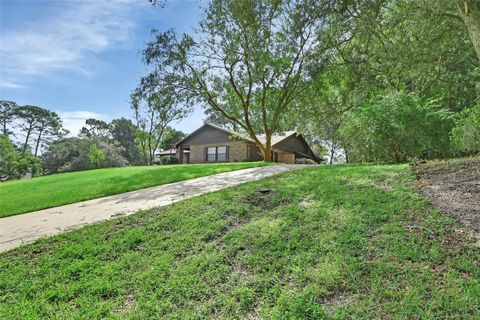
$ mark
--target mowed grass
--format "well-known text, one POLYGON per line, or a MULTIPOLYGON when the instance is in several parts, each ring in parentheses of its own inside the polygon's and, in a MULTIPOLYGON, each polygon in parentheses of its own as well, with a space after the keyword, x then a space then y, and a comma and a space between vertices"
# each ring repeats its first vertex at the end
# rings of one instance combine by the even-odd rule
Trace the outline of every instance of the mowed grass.
POLYGON ((480 283, 480 250, 468 232, 458 223, 434 210, 417 191, 414 178, 407 166, 362 166, 346 165, 316 167, 299 170, 183 201, 170 206, 151 210, 73 231, 18 248, 0 255, 0 318, 5 319, 256 319, 479 319, 480 283), (270 188, 274 192, 264 195, 254 191, 259 188, 270 188))
POLYGON ((142 166, 102 169, 42 176, 31 179, 6 182, 0 184, 0 218, 33 211, 77 202, 154 186, 235 170, 267 165, 263 162, 246 162, 242 163, 200 164, 153 166, 142 166))

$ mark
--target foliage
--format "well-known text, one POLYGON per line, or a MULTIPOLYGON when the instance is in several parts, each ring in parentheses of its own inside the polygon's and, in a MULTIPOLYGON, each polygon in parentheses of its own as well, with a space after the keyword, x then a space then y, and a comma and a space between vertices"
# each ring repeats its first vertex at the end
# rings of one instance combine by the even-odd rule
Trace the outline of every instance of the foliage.
POLYGON ((349 161, 388 162, 406 162, 409 157, 427 158, 445 157, 451 154, 449 133, 453 125, 453 121, 450 113, 440 107, 436 101, 424 101, 414 94, 407 95, 399 91, 398 93, 389 94, 384 97, 371 99, 360 108, 347 115, 347 119, 340 129, 341 140, 347 154, 349 161))
POLYGON ((480 66, 467 31, 461 19, 449 19, 442 14, 443 10, 451 11, 456 9, 453 1, 422 1, 400 0, 398 1, 384 1, 363 15, 355 16, 354 35, 353 40, 341 47, 339 51, 340 62, 345 62, 351 69, 351 73, 358 85, 367 87, 371 98, 386 91, 401 91, 418 94, 422 98, 442 98, 443 106, 452 111, 460 111, 466 106, 473 105, 479 94, 480 66))
MULTIPOLYGON (((18 248, 0 255, 0 317, 7 319, 14 315, 24 318, 151 319, 249 319, 478 319, 480 251, 474 240, 456 221, 435 211, 415 188, 415 179, 406 166, 340 165, 307 168, 182 201, 170 206, 145 211, 129 216, 89 226, 18 248), (262 195, 254 191, 263 188, 272 189, 273 193, 262 195)), ((159 166, 146 169, 158 170, 174 168, 159 166)))
POLYGON ((142 79, 140 87, 152 84, 170 91, 176 100, 189 104, 195 102, 206 105, 229 122, 234 123, 256 143, 267 161, 272 161, 271 137, 287 120, 285 115, 302 93, 302 83, 307 79, 305 70, 308 65, 324 58, 343 34, 341 31, 337 34, 329 29, 335 10, 335 4, 328 2, 314 2, 303 0, 282 2, 278 1, 253 1, 215 0, 210 2, 203 18, 196 29, 196 34, 178 36, 175 31, 157 32, 155 40, 148 44, 144 52, 144 62, 154 67, 154 71, 142 79), (260 142, 256 135, 261 132, 265 135, 265 143, 260 142))
POLYGON ((0 100, 0 116, 1 134, 8 137, 10 135, 14 133, 11 131, 13 123, 18 114, 18 110, 19 106, 14 102, 12 101, 0 100))
POLYGON ((118 167, 125 166, 128 162, 121 156, 122 148, 111 143, 103 141, 94 141, 89 139, 72 137, 58 140, 50 144, 48 148, 41 158, 44 171, 47 174, 62 172, 86 170, 102 167, 118 167), (93 149, 93 162, 91 161, 90 156, 93 149), (94 160, 97 156, 98 161, 94 160), (102 158, 101 153, 103 156, 103 161, 102 158))
POLYGON ((452 130, 452 140, 457 149, 461 151, 477 153, 480 152, 480 104, 479 104, 471 108, 465 110, 459 114, 456 120, 455 126, 452 130))
POLYGON ((2 134, 0 137, 0 181, 10 180, 13 179, 17 179, 29 172, 33 174, 40 172, 40 165, 38 159, 32 155, 28 152, 23 152, 19 151, 9 139, 8 137, 2 134))
POLYGON ((80 129, 79 136, 84 137, 91 139, 98 140, 107 140, 111 138, 111 131, 110 133, 111 126, 106 122, 102 120, 91 118, 85 120, 85 126, 80 129))
POLYGON ((158 87, 149 85, 137 88, 132 95, 132 108, 134 111, 137 129, 135 135, 138 147, 143 157, 145 164, 152 165, 157 151, 164 137, 165 132, 170 124, 183 118, 190 112, 190 107, 180 104, 164 89, 157 91, 158 87))
MULTIPOLYGON (((257 167, 267 165, 262 162, 251 162, 247 163, 195 164, 168 166, 143 166, 101 169, 42 176, 32 179, 7 182, 0 185, 0 217, 10 216, 18 214, 111 195, 199 177, 236 170, 257 167)), ((106 152, 106 159, 109 159, 106 152)))
POLYGON ((89 140, 73 137, 69 138, 65 138, 57 140, 49 144, 47 150, 42 154, 41 159, 43 171, 47 174, 69 171, 71 163, 82 155, 88 152, 90 144, 89 140))
POLYGON ((38 154, 39 149, 41 142, 45 143, 55 138, 61 137, 68 133, 63 127, 61 118, 56 113, 41 107, 29 105, 18 107, 16 114, 16 117, 21 121, 18 127, 21 131, 25 138, 22 148, 22 152, 25 152, 30 146, 29 144, 36 135, 34 146, 34 156, 38 154))
POLYGON ((183 139, 186 135, 186 134, 181 131, 173 129, 174 128, 167 128, 165 133, 160 144, 160 148, 163 150, 168 150, 172 148, 178 142, 183 139))
POLYGON ((114 119, 110 124, 110 132, 113 140, 117 142, 122 148, 122 156, 127 160, 129 164, 135 165, 136 164, 140 164, 142 160, 142 156, 139 151, 135 141, 135 134, 136 128, 132 121, 128 119, 124 118, 114 119))
POLYGON ((162 156, 160 160, 160 163, 163 165, 176 164, 177 162, 177 158, 174 156, 166 155, 168 156, 162 156))
POLYGON ((210 107, 206 107, 204 110, 205 117, 206 116, 204 121, 235 132, 239 132, 240 130, 239 125, 234 122, 230 120, 214 109, 210 107))
POLYGON ((101 165, 105 160, 105 154, 95 143, 91 145, 88 155, 89 162, 96 168, 102 167, 101 166, 101 165))

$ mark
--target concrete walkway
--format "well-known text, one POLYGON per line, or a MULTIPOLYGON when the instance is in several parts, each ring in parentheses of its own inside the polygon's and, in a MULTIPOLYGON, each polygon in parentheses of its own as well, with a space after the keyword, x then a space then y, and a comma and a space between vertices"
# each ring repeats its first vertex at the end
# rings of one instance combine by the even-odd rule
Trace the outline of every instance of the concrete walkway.
POLYGON ((162 185, 120 194, 32 212, 0 219, 0 252, 9 250, 42 237, 50 236, 96 222, 121 216, 133 214, 137 211, 171 204, 188 198, 270 176, 282 172, 303 167, 303 165, 278 165, 246 169, 217 174, 169 184, 162 185))

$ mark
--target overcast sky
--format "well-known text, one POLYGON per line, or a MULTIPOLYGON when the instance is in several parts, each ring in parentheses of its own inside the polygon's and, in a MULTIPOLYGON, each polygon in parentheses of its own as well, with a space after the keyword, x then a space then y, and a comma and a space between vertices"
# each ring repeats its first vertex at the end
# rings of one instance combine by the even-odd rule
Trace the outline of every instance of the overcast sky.
MULTIPOLYGON (((163 31, 173 27, 180 32, 189 31, 198 20, 201 12, 199 1, 169 0, 164 8, 150 6, 147 0, 120 0, 116 1, 98 0, 45 1, 0 0, 0 100, 13 100, 21 105, 37 105, 55 111, 63 118, 65 127, 76 134, 87 118, 92 117, 108 121, 122 116, 131 118, 132 113, 129 106, 129 95, 142 75, 146 73, 146 68, 141 62, 140 52, 151 37, 150 29, 155 28, 163 31)), ((194 113, 174 127, 186 132, 191 132, 202 123, 204 116, 201 108, 197 108, 194 113)))

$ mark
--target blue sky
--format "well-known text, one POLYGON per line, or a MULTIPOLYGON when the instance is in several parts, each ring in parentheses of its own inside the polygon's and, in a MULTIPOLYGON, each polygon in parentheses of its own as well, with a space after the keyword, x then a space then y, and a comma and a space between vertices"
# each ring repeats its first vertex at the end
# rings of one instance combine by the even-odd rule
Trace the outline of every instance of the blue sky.
MULTIPOLYGON (((201 9, 198 1, 168 0, 164 8, 151 6, 147 0, 127 0, 109 1, 105 0, 37 1, 18 0, 14 1, 0 0, 0 99, 14 101, 21 105, 31 104, 41 106, 57 112, 63 118, 65 127, 76 134, 86 118, 94 117, 108 121, 122 116, 130 118, 132 113, 129 106, 129 94, 136 87, 139 78, 148 71, 141 62, 140 52, 152 37, 150 31, 153 27, 163 31, 173 27, 180 32, 188 32, 200 17, 201 9)), ((204 117, 202 109, 198 107, 189 117, 173 126, 188 133, 200 126, 204 117)))

